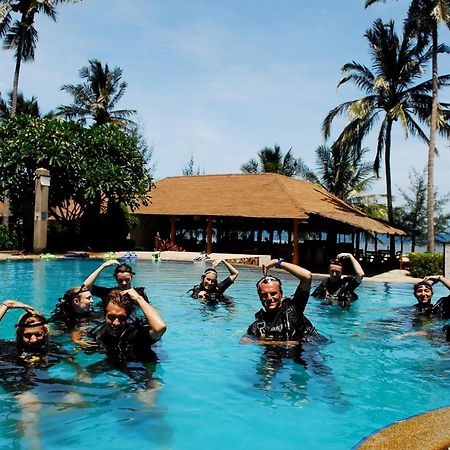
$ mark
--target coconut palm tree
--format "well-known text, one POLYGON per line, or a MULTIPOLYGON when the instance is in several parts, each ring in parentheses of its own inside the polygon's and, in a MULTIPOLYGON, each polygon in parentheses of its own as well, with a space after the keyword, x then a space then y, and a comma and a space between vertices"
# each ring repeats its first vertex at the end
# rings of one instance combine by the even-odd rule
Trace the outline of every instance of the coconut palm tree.
MULTIPOLYGON (((374 162, 374 169, 378 175, 383 155, 385 160, 386 193, 389 222, 394 223, 390 158, 391 150, 391 133, 394 123, 398 121, 402 124, 406 134, 410 133, 428 143, 428 139, 419 123, 430 121, 432 102, 432 80, 415 84, 420 79, 431 56, 424 40, 414 38, 406 32, 401 41, 395 32, 393 20, 386 25, 379 19, 373 23, 373 28, 367 31, 365 35, 370 45, 373 70, 356 62, 346 63, 341 70, 345 76, 339 83, 338 87, 350 81, 367 93, 365 97, 340 104, 329 112, 323 123, 323 131, 325 138, 329 137, 333 120, 344 112, 348 114, 350 122, 344 129, 338 139, 338 143, 360 142, 372 129, 378 120, 382 120, 378 135, 376 158, 374 162)), ((445 135, 450 135, 450 128, 447 122, 450 104, 439 104, 439 130, 445 135)), ((438 86, 448 85, 450 81, 450 74, 438 77, 438 86)), ((395 253, 395 240, 391 237, 391 253, 395 253)))
MULTIPOLYGON (((16 111, 16 115, 23 114, 30 115, 36 117, 40 117, 40 111, 37 99, 34 95, 31 99, 25 99, 22 93, 18 93, 17 96, 16 111)), ((9 92, 7 100, 0 97, 0 120, 12 117, 12 113, 13 91, 9 92)))
MULTIPOLYGON (((431 39, 432 43, 432 106, 430 122, 430 129, 428 147, 428 160, 427 171, 428 175, 427 186, 427 221, 428 225, 427 234, 427 251, 430 252, 434 251, 435 242, 434 221, 434 158, 436 150, 435 142, 439 119, 438 106, 438 91, 439 87, 438 74, 438 54, 440 51, 440 46, 438 42, 438 29, 440 24, 444 24, 450 28, 450 0, 412 0, 408 12, 408 16, 406 22, 406 27, 409 32, 416 33, 421 38, 431 39)), ((370 6, 381 1, 385 2, 385 0, 366 0, 366 7, 370 6)))
POLYGON ((296 159, 292 154, 292 148, 284 155, 279 145, 274 145, 274 147, 265 147, 258 152, 258 156, 259 160, 252 159, 241 166, 241 171, 244 173, 260 173, 264 172, 277 173, 291 177, 298 175, 303 164, 301 159, 296 159))
POLYGON ((79 74, 81 78, 86 79, 85 83, 75 85, 69 84, 62 86, 61 90, 65 91, 72 95, 74 100, 73 104, 60 106, 57 111, 57 114, 67 119, 77 119, 86 124, 87 119, 92 119, 96 124, 115 123, 125 128, 129 125, 134 123, 128 117, 135 114, 136 110, 114 110, 115 106, 124 94, 127 86, 126 82, 122 81, 122 69, 116 67, 110 71, 108 64, 103 65, 99 60, 89 60, 89 66, 82 67, 79 74))
POLYGON ((329 192, 347 202, 351 203, 354 197, 368 189, 374 178, 372 165, 363 161, 364 155, 368 152, 368 148, 362 148, 358 145, 356 148, 346 147, 342 147, 337 144, 330 147, 322 145, 316 148, 316 170, 313 171, 304 165, 301 171, 301 177, 309 181, 319 184, 329 192))
POLYGON ((15 68, 12 95, 11 115, 14 117, 16 113, 19 78, 21 63, 34 60, 36 47, 38 39, 38 33, 35 27, 35 18, 36 14, 42 13, 56 22, 56 4, 74 0, 0 0, 0 37, 4 39, 4 49, 15 51, 15 68))

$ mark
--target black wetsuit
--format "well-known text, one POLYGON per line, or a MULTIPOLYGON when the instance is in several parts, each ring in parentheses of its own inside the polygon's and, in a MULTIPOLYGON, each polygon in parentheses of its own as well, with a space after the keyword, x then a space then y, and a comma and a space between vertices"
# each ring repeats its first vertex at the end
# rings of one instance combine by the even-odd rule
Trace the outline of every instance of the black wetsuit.
POLYGON ((345 276, 333 282, 328 278, 322 281, 316 288, 311 295, 320 299, 324 299, 326 304, 334 305, 338 305, 344 308, 349 307, 352 302, 358 299, 358 295, 354 291, 359 285, 354 276, 345 276))
POLYGON ((233 279, 232 281, 229 275, 227 278, 220 282, 216 284, 216 285, 213 289, 207 290, 204 288, 203 284, 197 285, 192 288, 192 292, 191 296, 194 298, 198 298, 198 294, 202 291, 206 291, 205 300, 209 303, 213 304, 217 304, 219 301, 224 299, 224 293, 233 283, 233 279))
POLYGON ((43 374, 49 368, 66 359, 70 358, 70 355, 62 351, 58 345, 53 343, 32 350, 18 349, 15 342, 2 340, 0 343, 0 381, 4 389, 9 392, 18 393, 23 392, 32 388, 37 384, 37 381, 46 383, 47 375, 43 374))
POLYGON ((309 336, 318 335, 316 330, 309 320, 305 317, 303 313, 309 298, 309 291, 302 290, 299 284, 293 298, 284 298, 279 308, 275 311, 266 312, 263 308, 254 315, 256 319, 249 327, 247 333, 251 336, 264 340, 283 341, 300 341, 304 340, 309 336))
POLYGON ((92 324, 92 322, 98 323, 101 319, 101 314, 96 311, 92 311, 85 315, 76 315, 73 311, 59 310, 57 307, 48 321, 57 325, 53 328, 56 330, 70 331, 76 329, 84 329, 87 325, 92 324))
POLYGON ((434 305, 430 303, 425 305, 421 303, 417 303, 414 307, 419 315, 430 316, 446 319, 450 319, 450 295, 446 297, 441 297, 434 305))
POLYGON ((127 324, 119 336, 113 336, 107 330, 107 325, 104 323, 90 331, 89 336, 93 338, 100 346, 104 350, 107 355, 120 360, 127 361, 144 361, 154 359, 154 354, 150 347, 158 341, 151 338, 149 334, 149 325, 145 323, 142 318, 135 318, 132 322, 127 324))

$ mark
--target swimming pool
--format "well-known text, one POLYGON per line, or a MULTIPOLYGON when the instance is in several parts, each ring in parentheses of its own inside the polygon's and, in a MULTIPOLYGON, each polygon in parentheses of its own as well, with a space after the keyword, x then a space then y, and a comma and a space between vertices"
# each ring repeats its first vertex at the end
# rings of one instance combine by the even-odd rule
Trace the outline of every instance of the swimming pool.
MULTIPOLYGON (((449 346, 443 342, 422 337, 397 337, 411 330, 410 319, 396 309, 414 303, 410 284, 387 284, 366 282, 357 290, 360 298, 349 311, 321 306, 317 300, 311 298, 305 314, 323 334, 331 337, 331 343, 319 346, 306 346, 302 354, 287 355, 285 349, 239 344, 240 340, 259 305, 254 284, 261 271, 241 267, 238 282, 227 291, 234 297, 234 308, 208 307, 189 297, 185 292, 200 279, 206 263, 138 262, 135 266, 137 273, 133 284, 146 286, 149 296, 168 324, 168 331, 155 349, 160 360, 153 375, 153 389, 143 390, 146 376, 131 379, 124 371, 104 369, 101 355, 74 351, 76 361, 83 370, 89 369, 89 374, 80 374, 69 364, 60 364, 39 375, 36 388, 43 403, 37 424, 43 449, 98 447, 114 449, 140 448, 189 449, 268 448, 299 449, 349 449, 368 434, 394 421, 448 404, 448 382, 450 371, 449 346)), ((68 287, 81 283, 87 275, 99 265, 99 261, 79 260, 8 262, 0 263, 0 279, 3 288, 2 299, 13 298, 28 302, 48 315, 58 298, 68 287)), ((0 386, 0 448, 32 448, 17 428, 21 411, 12 394, 0 386)), ((12 339, 18 312, 8 313, 1 325, 0 337, 12 339)), ((291 295, 297 285, 293 276, 282 273, 284 292, 291 295)), ((114 285, 111 269, 106 269, 97 282, 103 285, 114 285)), ((436 299, 447 292, 441 286, 435 288, 436 299)), ((219 266, 219 279, 228 273, 223 266, 219 266)), ((73 348, 66 339, 68 351, 73 348)))

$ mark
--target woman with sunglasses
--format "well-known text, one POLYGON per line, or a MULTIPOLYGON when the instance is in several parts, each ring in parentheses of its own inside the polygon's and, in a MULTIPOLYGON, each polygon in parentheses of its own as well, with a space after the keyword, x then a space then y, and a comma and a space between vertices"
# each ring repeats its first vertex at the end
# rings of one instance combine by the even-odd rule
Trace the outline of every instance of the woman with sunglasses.
MULTIPOLYGON (((308 319, 303 314, 309 297, 312 277, 311 272, 299 266, 280 259, 272 259, 263 269, 264 277, 259 280, 256 285, 259 297, 263 308, 254 315, 256 319, 249 327, 247 332, 250 337, 262 344, 285 344, 289 342, 297 343, 304 340, 309 336, 319 334, 308 319), (300 282, 292 298, 283 297, 282 282, 276 277, 268 275, 268 271, 273 268, 283 269, 298 278, 300 282)), ((250 338, 243 338, 241 342, 250 342, 250 338)))
POLYGON ((224 259, 213 260, 212 267, 205 270, 202 276, 201 283, 195 286, 191 290, 192 292, 191 297, 205 301, 212 304, 216 304, 225 298, 224 293, 234 282, 239 275, 239 271, 224 259), (221 262, 226 266, 230 274, 229 276, 219 283, 217 281, 218 273, 216 268, 221 262))

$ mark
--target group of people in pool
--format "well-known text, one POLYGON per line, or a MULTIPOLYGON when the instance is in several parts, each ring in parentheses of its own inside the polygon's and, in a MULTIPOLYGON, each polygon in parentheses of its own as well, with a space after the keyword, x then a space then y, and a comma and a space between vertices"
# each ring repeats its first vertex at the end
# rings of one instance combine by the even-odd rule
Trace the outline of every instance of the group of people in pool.
MULTIPOLYGON (((166 333, 167 326, 158 311, 151 305, 143 287, 131 287, 134 273, 130 265, 111 260, 103 263, 79 286, 69 289, 59 301, 50 319, 32 307, 16 300, 5 300, 0 307, 0 322, 9 309, 21 309, 25 311, 16 326, 16 354, 25 361, 33 361, 46 354, 49 343, 49 321, 71 332, 72 341, 83 347, 103 350, 106 354, 125 360, 144 358, 147 351, 166 333), (113 287, 95 286, 96 279, 103 270, 115 265, 114 275, 117 285, 113 287), (94 312, 92 295, 101 298, 102 315, 94 312), (142 313, 136 315, 136 309, 142 313)), ((303 314, 310 295, 312 275, 307 269, 280 259, 272 259, 263 269, 263 277, 255 284, 262 307, 255 315, 255 320, 249 327, 243 342, 253 341, 265 344, 296 343, 318 334, 311 322, 303 314), (283 297, 282 281, 268 272, 274 268, 284 270, 300 280, 293 297, 283 297)), ((326 304, 348 308, 358 297, 355 291, 365 275, 358 261, 349 253, 342 253, 330 262, 328 276, 315 289, 311 295, 320 299, 326 304), (351 267, 352 274, 342 275, 345 266, 351 267)), ((240 272, 226 260, 217 260, 212 263, 212 267, 205 270, 200 283, 191 289, 192 297, 212 305, 226 300, 225 291, 235 282, 240 272), (216 267, 222 262, 229 271, 229 276, 219 283, 216 267)), ((442 276, 428 276, 414 286, 414 294, 417 300, 415 307, 418 315, 428 317, 450 318, 450 296, 441 298, 437 303, 432 304, 433 284, 440 282, 450 290, 450 280, 442 276)), ((450 333, 448 325, 444 329, 448 339, 450 333)))

